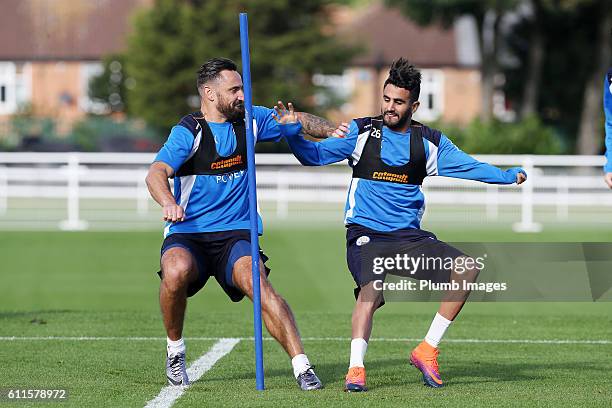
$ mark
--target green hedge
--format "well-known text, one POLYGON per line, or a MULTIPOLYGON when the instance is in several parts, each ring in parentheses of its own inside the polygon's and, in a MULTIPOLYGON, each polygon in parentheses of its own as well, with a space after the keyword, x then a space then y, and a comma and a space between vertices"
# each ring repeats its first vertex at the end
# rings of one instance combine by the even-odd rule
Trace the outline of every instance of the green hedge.
POLYGON ((142 138, 157 142, 162 139, 158 131, 149 126, 143 120, 133 120, 129 119, 120 121, 116 121, 108 117, 92 115, 76 123, 68 139, 77 146, 79 150, 88 151, 96 151, 99 147, 101 142, 106 138, 118 137, 130 139, 137 138, 142 138))
POLYGON ((478 118, 465 127, 440 123, 432 124, 431 126, 442 130, 456 145, 467 153, 474 154, 562 154, 567 153, 567 149, 552 128, 545 126, 537 117, 531 117, 516 123, 508 123, 495 120, 488 122, 482 122, 478 118))

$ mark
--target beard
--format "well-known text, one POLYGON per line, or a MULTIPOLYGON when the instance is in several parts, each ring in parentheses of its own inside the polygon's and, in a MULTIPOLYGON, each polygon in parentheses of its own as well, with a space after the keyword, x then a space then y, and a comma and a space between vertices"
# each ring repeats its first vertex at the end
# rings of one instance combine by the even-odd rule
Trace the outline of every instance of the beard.
POLYGON ((228 121, 233 122, 239 121, 244 119, 245 115, 244 101, 235 101, 231 103, 223 99, 219 99, 218 111, 225 116, 228 121))
POLYGON ((403 127, 411 120, 411 116, 408 110, 404 115, 400 115, 396 112, 382 111, 383 117, 383 124, 387 126, 389 129, 393 130, 398 129, 403 127), (387 114, 393 114, 398 116, 393 116, 389 117, 387 114))

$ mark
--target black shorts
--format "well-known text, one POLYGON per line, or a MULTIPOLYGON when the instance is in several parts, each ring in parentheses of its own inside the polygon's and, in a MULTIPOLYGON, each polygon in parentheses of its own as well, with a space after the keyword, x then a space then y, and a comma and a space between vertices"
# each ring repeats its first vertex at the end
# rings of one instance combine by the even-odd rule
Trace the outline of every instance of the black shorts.
MULTIPOLYGON (((167 236, 163 242, 161 250, 161 257, 169 248, 180 247, 189 251, 196 261, 198 272, 198 279, 189 285, 187 293, 188 297, 192 296, 204 287, 209 277, 214 276, 217 281, 224 291, 232 301, 237 302, 244 298, 244 294, 234 285, 232 275, 233 265, 242 256, 251 256, 250 243, 250 230, 233 230, 229 231, 198 233, 177 233, 167 236)), ((264 264, 266 276, 270 273, 270 269, 264 263, 269 259, 260 248, 260 256, 264 264)), ((157 273, 163 279, 162 270, 157 273)))
MULTIPOLYGON (((419 229, 410 229, 387 232, 376 231, 357 224, 349 224, 347 228, 346 238, 347 242, 347 265, 357 286, 354 292, 356 300, 362 287, 375 280, 384 278, 384 276, 372 272, 371 261, 374 257, 392 257, 398 253, 405 254, 410 257, 455 259, 466 255, 459 250, 437 239, 433 233, 419 229)), ((450 270, 434 263, 427 268, 413 270, 409 272, 391 271, 387 273, 394 275, 413 278, 419 280, 430 280, 434 282, 450 282, 450 270)))

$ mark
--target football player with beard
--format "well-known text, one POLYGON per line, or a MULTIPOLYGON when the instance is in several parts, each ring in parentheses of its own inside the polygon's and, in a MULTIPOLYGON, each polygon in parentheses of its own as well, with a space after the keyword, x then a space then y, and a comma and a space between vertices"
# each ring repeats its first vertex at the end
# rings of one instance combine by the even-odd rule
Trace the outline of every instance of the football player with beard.
MULTIPOLYGON (((182 334, 187 298, 198 292, 210 277, 214 278, 232 301, 237 302, 247 296, 252 299, 252 286, 249 220, 244 96, 242 79, 233 61, 223 58, 215 58, 203 64, 198 72, 197 87, 201 100, 200 111, 185 116, 172 129, 168 139, 151 166, 146 181, 151 194, 163 209, 163 218, 166 222, 160 260, 161 269, 158 273, 161 278, 159 298, 163 321, 167 334, 167 357, 166 372, 169 385, 189 385, 185 362, 185 345, 182 334), (174 194, 170 188, 168 178, 174 179, 174 194)), ((294 375, 301 390, 312 390, 322 388, 322 384, 316 375, 304 351, 293 314, 287 303, 273 288, 267 278, 269 270, 265 265, 267 256, 260 250, 262 316, 269 333, 281 344, 291 359, 294 375)), ((274 119, 274 110, 255 105, 252 113, 255 142, 276 141, 281 139, 281 128, 285 134, 302 131, 316 138, 324 138, 333 134, 335 128, 324 119, 305 113, 285 114, 281 124, 274 119)), ((262 221, 258 216, 259 235, 263 232, 262 221)))

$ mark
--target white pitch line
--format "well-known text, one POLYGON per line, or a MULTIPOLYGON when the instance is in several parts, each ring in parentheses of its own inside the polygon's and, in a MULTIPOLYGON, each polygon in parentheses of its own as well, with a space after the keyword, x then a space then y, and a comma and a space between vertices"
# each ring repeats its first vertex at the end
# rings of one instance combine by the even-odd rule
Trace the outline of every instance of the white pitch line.
MULTIPOLYGON (((235 346, 240 342, 240 338, 220 338, 212 347, 209 351, 196 360, 187 370, 188 377, 191 383, 197 381, 200 377, 214 366, 216 362, 224 356, 230 353, 235 346)), ((185 391, 190 386, 171 386, 169 385, 164 387, 154 399, 148 402, 145 408, 170 408, 178 398, 180 398, 185 391)))
MULTIPOLYGON (((612 340, 595 340, 587 339, 583 340, 575 339, 468 339, 457 339, 449 338, 443 342, 460 344, 475 343, 528 344, 550 344, 554 345, 573 344, 596 344, 607 345, 612 344, 612 340)), ((36 336, 28 337, 9 336, 5 337, 0 337, 0 341, 107 341, 165 341, 166 337, 103 337, 81 336, 36 336)), ((304 337, 301 341, 328 341, 341 342, 350 341, 351 339, 347 337, 304 337)), ((411 342, 422 341, 422 338, 371 338, 370 341, 381 342, 411 342)), ((217 341, 227 339, 220 337, 185 337, 186 341, 217 341)), ((253 341, 254 337, 238 337, 233 339, 245 341, 253 341)), ((274 339, 269 337, 264 337, 263 341, 274 341, 274 339)))

